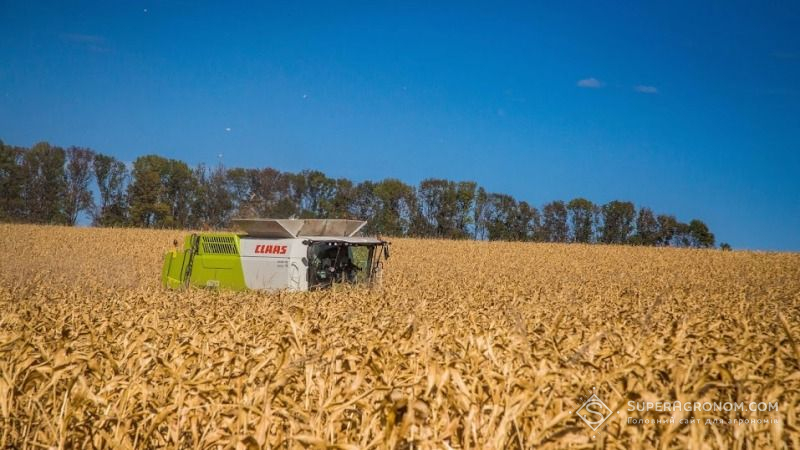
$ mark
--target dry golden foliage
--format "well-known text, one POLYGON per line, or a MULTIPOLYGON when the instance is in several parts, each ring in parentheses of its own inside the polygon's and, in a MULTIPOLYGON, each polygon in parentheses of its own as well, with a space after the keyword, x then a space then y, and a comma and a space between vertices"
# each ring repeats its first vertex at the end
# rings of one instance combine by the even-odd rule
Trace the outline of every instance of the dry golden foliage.
POLYGON ((182 233, 167 231, 0 225, 0 448, 424 448, 800 448, 800 255, 575 245, 395 239, 382 289, 346 288, 310 293, 234 293, 196 289, 179 292, 161 290, 159 283, 161 256, 182 233), (628 401, 778 402, 778 412, 629 412, 628 401), (596 392, 615 413, 596 434, 573 414, 588 392, 596 392), (777 424, 706 424, 706 419, 765 419, 779 419, 777 424), (627 419, 669 419, 675 423, 630 424, 627 419))

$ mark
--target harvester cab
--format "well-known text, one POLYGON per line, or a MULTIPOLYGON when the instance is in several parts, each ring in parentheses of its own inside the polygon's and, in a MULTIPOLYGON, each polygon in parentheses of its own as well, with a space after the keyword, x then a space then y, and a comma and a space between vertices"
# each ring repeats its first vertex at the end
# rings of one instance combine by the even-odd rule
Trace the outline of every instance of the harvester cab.
POLYGON ((326 288, 336 283, 367 284, 379 282, 384 262, 389 257, 388 242, 378 237, 355 236, 367 222, 354 220, 332 219, 234 219, 233 223, 244 233, 204 233, 187 236, 182 249, 176 249, 165 254, 162 272, 162 285, 169 288, 186 286, 217 287, 235 290, 285 290, 301 291, 326 288))

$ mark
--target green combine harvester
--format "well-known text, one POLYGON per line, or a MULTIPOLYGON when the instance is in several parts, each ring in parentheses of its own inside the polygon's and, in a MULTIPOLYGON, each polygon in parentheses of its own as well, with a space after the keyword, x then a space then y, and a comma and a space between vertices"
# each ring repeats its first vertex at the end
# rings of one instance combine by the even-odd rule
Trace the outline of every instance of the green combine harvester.
POLYGON ((161 280, 164 287, 175 288, 190 286, 222 288, 236 290, 280 290, 303 291, 330 287, 335 283, 371 283, 379 281, 384 262, 389 256, 388 242, 378 237, 355 236, 366 225, 366 221, 335 219, 236 219, 232 222, 245 233, 200 233, 186 237, 182 250, 176 249, 165 254, 161 280))

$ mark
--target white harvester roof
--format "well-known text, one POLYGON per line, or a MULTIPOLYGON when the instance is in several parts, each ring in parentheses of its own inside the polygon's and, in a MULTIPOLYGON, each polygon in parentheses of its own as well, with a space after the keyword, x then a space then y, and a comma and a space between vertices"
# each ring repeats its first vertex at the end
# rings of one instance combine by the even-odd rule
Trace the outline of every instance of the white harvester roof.
POLYGON ((305 236, 304 238, 310 241, 317 242, 345 242, 351 244, 382 244, 384 241, 375 237, 367 237, 357 236, 345 237, 323 236, 305 236))
POLYGON ((294 238, 305 237, 315 240, 337 240, 334 238, 352 238, 360 229, 366 225, 366 221, 341 219, 276 219, 264 218, 262 219, 233 219, 233 224, 244 231, 248 236, 266 238, 294 238))

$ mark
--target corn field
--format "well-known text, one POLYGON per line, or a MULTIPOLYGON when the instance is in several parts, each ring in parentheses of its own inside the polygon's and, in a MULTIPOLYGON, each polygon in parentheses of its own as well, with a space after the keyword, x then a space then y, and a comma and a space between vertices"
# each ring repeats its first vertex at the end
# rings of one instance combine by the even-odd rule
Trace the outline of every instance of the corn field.
POLYGON ((606 246, 395 239, 381 288, 347 287, 307 293, 239 293, 200 289, 165 291, 159 285, 162 256, 184 232, 128 229, 90 229, 0 224, 0 448, 303 448, 332 449, 677 448, 800 449, 800 254, 606 246), (645 402, 733 402, 778 404, 774 411, 639 411, 629 405, 645 402), (578 407, 594 392, 613 413, 595 432, 578 415, 578 407))

